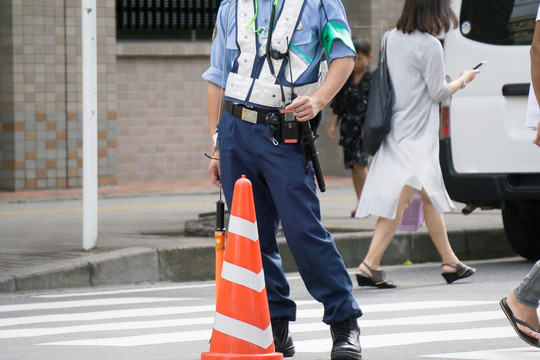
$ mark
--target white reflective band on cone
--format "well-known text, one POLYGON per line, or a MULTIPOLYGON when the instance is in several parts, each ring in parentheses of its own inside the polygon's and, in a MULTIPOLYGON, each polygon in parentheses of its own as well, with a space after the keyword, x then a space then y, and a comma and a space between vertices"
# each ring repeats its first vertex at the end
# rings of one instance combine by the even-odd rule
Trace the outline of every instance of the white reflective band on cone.
POLYGON ((216 312, 215 318, 214 329, 228 335, 245 341, 258 346, 264 349, 268 348, 273 342, 273 335, 270 323, 267 328, 263 330, 257 327, 240 321, 226 316, 216 312))
POLYGON ((228 232, 236 234, 244 237, 249 239, 253 241, 257 241, 259 237, 258 236, 257 222, 253 223, 239 217, 231 215, 229 221, 229 225, 228 232))
POLYGON ((260 293, 261 291, 265 289, 265 282, 263 269, 258 273, 251 271, 239 266, 232 264, 228 262, 224 261, 222 269, 221 278, 237 284, 242 285, 260 293))

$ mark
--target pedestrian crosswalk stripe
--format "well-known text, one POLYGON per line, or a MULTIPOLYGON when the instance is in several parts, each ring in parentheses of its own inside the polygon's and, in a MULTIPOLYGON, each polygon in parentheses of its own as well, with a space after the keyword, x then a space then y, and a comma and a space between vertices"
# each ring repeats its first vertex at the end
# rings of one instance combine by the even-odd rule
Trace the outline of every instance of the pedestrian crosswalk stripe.
MULTIPOLYGON (((214 317, 202 317, 198 318, 176 319, 147 321, 149 320, 125 322, 120 322, 96 324, 43 328, 25 328, 4 330, 0 330, 0 339, 45 336, 52 335, 98 331, 104 331, 146 329, 187 326, 194 325, 206 325, 214 323, 214 317)), ((483 321, 504 318, 504 314, 500 311, 490 311, 488 312, 458 313, 441 315, 437 315, 370 320, 360 320, 359 324, 361 328, 379 327, 386 326, 398 326, 432 324, 455 323, 468 323, 476 321, 483 321)), ((299 333, 321 331, 326 331, 330 327, 322 322, 302 323, 291 322, 290 327, 292 333, 299 333)))
POLYGON ((69 346, 100 346, 123 347, 140 346, 187 342, 203 340, 208 341, 210 338, 212 332, 211 328, 206 330, 189 331, 144 335, 130 336, 126 337, 106 338, 89 339, 42 343, 36 345, 52 345, 56 346, 60 345, 69 346))
MULTIPOLYGON (((361 308, 364 313, 373 313, 384 312, 416 310, 423 310, 445 308, 467 307, 476 306, 481 306, 497 304, 497 301, 453 301, 449 300, 447 301, 427 301, 394 303, 382 304, 374 304, 362 305, 361 308)), ((306 318, 322 317, 321 307, 316 309, 301 309, 297 311, 297 319, 306 318)))
POLYGON ((401 311, 408 310, 414 310, 435 309, 444 308, 463 307, 498 304, 496 301, 461 301, 448 300, 444 301, 426 301, 404 302, 397 303, 375 304, 362 305, 361 308, 364 313, 379 312, 401 311))
POLYGON ((136 297, 134 298, 115 298, 101 299, 81 300, 54 302, 32 303, 8 305, 0 306, 0 312, 14 312, 18 311, 41 310, 59 309, 83 307, 103 306, 124 305, 130 305, 146 303, 154 303, 182 301, 189 300, 193 300, 193 298, 178 298, 156 297, 136 297))
POLYGON ((200 318, 172 319, 168 320, 140 321, 121 322, 98 324, 81 325, 60 327, 40 328, 25 328, 5 330, 0 330, 0 339, 19 338, 47 336, 53 335, 68 334, 86 332, 99 332, 108 331, 129 330, 162 328, 201 325, 206 325, 214 323, 214 317, 202 317, 200 318))
POLYGON ((172 315, 196 313, 214 311, 215 305, 202 305, 200 306, 187 306, 165 307, 119 310, 112 310, 95 312, 62 314, 29 316, 0 319, 0 327, 30 324, 46 323, 51 322, 64 322, 87 321, 113 319, 132 318, 138 318, 155 316, 172 315))
MULTIPOLYGON (((486 311, 482 312, 473 312, 457 313, 438 315, 434 315, 410 317, 394 317, 387 319, 368 320, 361 318, 359 320, 359 327, 364 328, 390 326, 423 325, 436 324, 467 323, 481 321, 485 321, 505 318, 504 314, 500 311, 486 311)), ((315 323, 297 323, 293 322, 289 324, 292 332, 300 332, 321 331, 329 328, 329 326, 321 322, 315 323)))
MULTIPOLYGON (((33 338, 34 345, 129 347, 202 341, 209 342, 215 317, 215 304, 200 304, 200 298, 136 297, 110 297, 98 299, 80 299, 30 303, 0 306, 0 313, 7 314, 8 309, 13 312, 6 318, 0 318, 0 339, 33 338), (124 331, 146 330, 144 334, 125 336, 124 331), (116 310, 106 308, 114 305, 129 305, 130 309, 122 308, 116 310), (171 302, 178 302, 186 306, 165 306, 171 302), (17 317, 17 310, 26 312, 17 317), (56 309, 55 314, 50 313, 49 309, 56 309), (180 317, 184 314, 189 314, 190 318, 180 317), (40 339, 50 335, 50 339, 40 339)), ((383 313, 382 319, 366 316, 359 319, 360 328, 387 328, 394 332, 377 335, 361 335, 361 342, 364 349, 404 345, 414 345, 432 342, 448 342, 516 337, 512 328, 505 323, 505 327, 488 327, 484 324, 471 329, 474 323, 503 319, 504 315, 500 310, 492 311, 497 301, 446 301, 403 302, 363 305, 362 310, 367 314, 383 313), (422 330, 419 326, 437 324, 467 324, 466 329, 423 331, 410 332, 410 330, 422 330), (403 311, 411 311, 413 316, 401 316, 403 311)), ((294 340, 297 353, 326 353, 332 346, 328 326, 321 321, 324 310, 320 304, 312 300, 297 301, 298 308, 297 322, 292 322, 290 327, 294 340)), ((449 355, 457 359, 466 358, 459 353, 449 355)))
POLYGON ((477 351, 454 353, 427 355, 419 356, 425 358, 448 359, 486 360, 517 360, 515 359, 524 360, 538 360, 540 357, 540 353, 537 349, 530 347, 526 347, 522 348, 500 349, 495 350, 477 351))
MULTIPOLYGON (((515 337, 515 333, 511 327, 506 326, 504 327, 488 327, 438 331, 418 332, 409 332, 395 333, 380 335, 365 335, 361 336, 361 344, 363 349, 385 347, 390 346, 411 345, 432 342, 444 342, 466 340, 472 340, 491 339, 515 337)), ((332 342, 330 338, 318 339, 302 341, 295 341, 295 348, 297 352, 314 353, 326 352, 332 347, 332 342)))
MULTIPOLYGON (((503 327, 488 327, 452 330, 421 332, 407 332, 378 335, 364 335, 360 338, 363 349, 386 347, 390 345, 395 346, 420 344, 430 342, 444 342, 466 340, 476 340, 516 337, 514 332, 509 326, 503 327)), ((120 347, 152 345, 202 340, 209 340, 211 333, 211 329, 199 331, 186 331, 132 336, 108 338, 84 339, 45 343, 37 344, 40 345, 96 346, 105 346, 120 347)), ((327 352, 333 346, 330 336, 318 339, 294 341, 297 353, 316 353, 327 352)))
MULTIPOLYGON (((135 317, 145 317, 191 313, 210 312, 215 311, 215 305, 188 306, 160 307, 118 310, 94 311, 82 313, 76 313, 49 315, 42 315, 15 317, 0 319, 0 327, 51 322, 67 322, 96 320, 117 319, 135 317)), ((496 304, 496 302, 490 301, 432 301, 428 302, 419 302, 365 305, 361 308, 367 313, 372 313, 421 309, 425 310, 429 309, 463 307, 468 307, 478 305, 485 305, 496 304)), ((297 318, 300 319, 317 318, 322 319, 323 313, 323 308, 319 305, 316 309, 298 309, 297 318)), ((101 303, 104 306, 116 303, 110 299, 105 299, 101 302, 97 300, 87 300, 93 304, 101 303)), ((29 310, 36 310, 41 309, 45 306, 38 303, 35 307, 29 306, 33 304, 22 304, 29 310)), ((70 303, 76 307, 82 303, 66 301, 62 308, 68 308, 70 303)), ((189 300, 185 298, 155 298, 164 301, 174 301, 176 299, 189 300)), ((318 303, 306 300, 305 304, 318 304, 318 303)), ((55 304, 53 302, 44 304, 55 304)), ((143 303, 148 301, 140 301, 143 303)))

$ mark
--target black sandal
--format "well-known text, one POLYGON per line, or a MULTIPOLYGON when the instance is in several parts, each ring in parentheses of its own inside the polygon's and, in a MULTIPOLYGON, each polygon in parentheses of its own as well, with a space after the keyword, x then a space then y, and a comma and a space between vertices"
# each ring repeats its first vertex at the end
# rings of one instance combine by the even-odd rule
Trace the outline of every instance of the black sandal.
POLYGON ((379 288, 384 289, 392 288, 396 288, 398 286, 394 282, 387 280, 384 271, 372 269, 372 268, 364 262, 362 264, 370 271, 372 275, 371 277, 360 270, 360 274, 356 274, 357 281, 359 286, 363 287, 364 286, 370 286, 379 288))
POLYGON ((507 298, 505 297, 500 301, 500 305, 507 318, 514 329, 520 338, 528 344, 536 347, 540 347, 540 340, 539 340, 528 335, 519 329, 517 325, 519 324, 528 328, 537 333, 540 333, 539 329, 534 329, 531 325, 523 321, 516 318, 507 303, 507 298))
POLYGON ((448 273, 442 273, 441 275, 444 277, 448 284, 450 284, 457 280, 465 278, 470 276, 478 271, 474 268, 466 265, 460 262, 456 264, 450 263, 443 263, 442 266, 447 266, 451 267, 456 268, 456 272, 448 273))

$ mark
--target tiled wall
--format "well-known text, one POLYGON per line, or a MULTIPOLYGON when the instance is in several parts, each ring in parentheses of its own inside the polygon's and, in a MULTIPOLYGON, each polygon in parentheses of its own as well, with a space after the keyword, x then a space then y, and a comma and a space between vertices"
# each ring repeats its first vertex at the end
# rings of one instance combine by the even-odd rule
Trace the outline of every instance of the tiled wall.
MULTIPOLYGON (((140 181, 206 178, 208 161, 203 154, 210 146, 206 114, 206 84, 200 77, 209 64, 209 40, 198 43, 187 42, 131 41, 118 44, 116 37, 115 0, 97 0, 98 12, 98 169, 100 186, 140 181)), ((81 0, 0 0, 0 190, 17 190, 80 187, 82 183, 81 46, 81 0)), ((394 25, 401 11, 403 0, 343 0, 354 34, 372 38, 375 56, 381 33, 394 25)), ((331 175, 349 175, 343 168, 341 148, 325 135, 332 111, 327 109, 317 145, 324 173, 331 175)))
POLYGON ((5 125, 7 120, 4 120, 2 115, 8 112, 13 112, 13 97, 14 93, 13 72, 13 45, 12 40, 13 36, 12 17, 12 10, 11 1, 7 0, 0 0, 0 189, 2 189, 7 182, 8 178, 13 176, 14 170, 8 169, 3 170, 3 158, 13 158, 15 144, 12 132, 9 132, 3 129, 12 125, 5 125))
POLYGON ((194 57, 118 57, 118 159, 119 163, 117 175, 119 183, 160 180, 171 181, 182 179, 198 179, 207 175, 208 160, 203 153, 210 150, 210 140, 206 110, 206 83, 201 79, 201 75, 208 65, 208 58, 194 57))
MULTIPOLYGON (((7 48, 6 52, 2 51, 0 62, 11 64, 10 74, 13 87, 11 100, 9 89, 2 88, 2 105, 0 109, 1 129, 0 145, 2 149, 0 171, 0 189, 11 190, 78 187, 82 184, 81 53, 81 0, 53 0, 40 2, 29 0, 12 1, 0 0, 1 17, 10 17, 11 23, 2 21, 2 49, 7 48), (8 95, 8 101, 4 101, 4 94, 8 95)), ((115 1, 98 0, 98 39, 99 153, 99 185, 116 184, 116 92, 115 1)))

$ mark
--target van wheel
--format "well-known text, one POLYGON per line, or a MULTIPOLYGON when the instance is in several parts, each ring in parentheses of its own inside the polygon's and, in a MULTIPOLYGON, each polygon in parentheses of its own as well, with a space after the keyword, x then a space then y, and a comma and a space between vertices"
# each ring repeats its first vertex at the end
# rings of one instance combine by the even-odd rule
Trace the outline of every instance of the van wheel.
POLYGON ((521 256, 529 260, 537 261, 540 257, 540 202, 525 202, 505 201, 505 205, 502 211, 503 222, 506 235, 513 249, 521 256))

